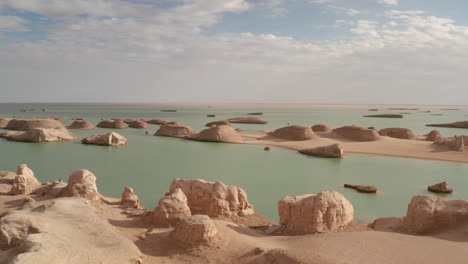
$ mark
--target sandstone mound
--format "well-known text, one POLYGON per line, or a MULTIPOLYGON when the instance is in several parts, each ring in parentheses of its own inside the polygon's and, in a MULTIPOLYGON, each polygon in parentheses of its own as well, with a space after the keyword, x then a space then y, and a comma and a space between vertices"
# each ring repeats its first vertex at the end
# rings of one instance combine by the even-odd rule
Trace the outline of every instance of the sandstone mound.
POLYGON ((316 135, 310 127, 299 126, 297 125, 291 125, 293 126, 289 126, 277 129, 274 131, 268 134, 268 137, 278 138, 279 139, 291 141, 300 141, 309 140, 317 137, 316 135))
POLYGON ((408 207, 407 214, 404 220, 404 226, 408 231, 421 234, 426 233, 430 233, 455 228, 461 225, 466 225, 468 222, 468 201, 462 200, 453 200, 445 198, 423 195, 419 195, 413 197, 408 207))
POLYGON ((125 208, 137 208, 135 209, 141 208, 140 203, 140 201, 137 195, 134 193, 133 188, 129 187, 130 186, 125 186, 124 191, 122 194, 121 201, 121 206, 125 208))
POLYGON ((208 127, 217 126, 226 125, 231 126, 231 123, 227 120, 218 120, 220 121, 215 121, 207 123, 205 126, 208 127))
POLYGON ((26 164, 22 164, 18 166, 16 175, 14 179, 10 193, 15 195, 18 194, 30 194, 35 189, 41 185, 41 184, 36 178, 34 175, 33 171, 29 168, 28 168, 26 164))
POLYGON ((194 140, 203 141, 219 142, 236 143, 243 142, 243 138, 242 137, 235 129, 228 125, 219 125, 221 126, 216 126, 206 129, 195 135, 193 137, 194 140))
POLYGON ((124 129, 128 126, 121 120, 104 120, 98 123, 97 127, 104 128, 122 129, 124 129))
POLYGON ((296 196, 289 196, 284 198, 278 202, 278 207, 280 219, 280 224, 284 226, 284 230, 287 232, 302 234, 320 232, 336 231, 344 227, 353 221, 354 211, 352 204, 340 193, 333 191, 326 191, 318 194, 311 194, 296 196))
POLYGON ((237 118, 232 118, 227 120, 231 123, 235 123, 252 124, 266 124, 269 122, 257 117, 235 117, 237 118))
POLYGON ((196 134, 194 130, 192 128, 185 126, 164 125, 159 128, 155 134, 157 136, 175 137, 178 138, 191 138, 196 134))
POLYGON ((27 131, 33 129, 39 128, 54 129, 65 129, 65 126, 60 122, 56 120, 52 119, 13 119, 8 122, 8 123, 5 129, 10 130, 14 130, 27 131))
POLYGON ((41 143, 52 142, 56 142, 71 141, 77 139, 75 135, 74 135, 65 128, 53 129, 55 128, 34 128, 27 131, 11 131, 0 133, 0 136, 9 140, 24 142, 34 142, 41 143))
POLYGON ((443 181, 445 182, 443 182, 429 186, 428 187, 428 191, 430 191, 436 193, 445 193, 443 194, 452 193, 453 191, 453 189, 448 186, 447 182, 443 181))
POLYGON ((0 129, 4 129, 12 119, 10 118, 0 118, 0 129))
POLYGON ((177 126, 181 126, 181 123, 176 121, 171 121, 166 124, 168 125, 177 126))
POLYGON ((123 119, 119 118, 115 118, 111 120, 116 121, 121 121, 126 124, 128 124, 133 121, 135 120, 129 118, 123 119))
POLYGON ((311 148, 299 150, 300 153, 312 156, 322 157, 329 158, 339 158, 343 157, 343 148, 341 144, 336 143, 331 145, 313 148, 311 148))
POLYGON ((239 187, 226 185, 221 182, 209 182, 202 180, 194 180, 174 179, 170 187, 169 193, 173 193, 178 188, 180 188, 187 198, 187 202, 192 214, 204 214, 213 217, 219 217, 221 216, 233 218, 240 216, 252 215, 254 212, 252 205, 248 202, 246 192, 239 187))
POLYGON ((458 122, 449 123, 443 124, 429 124, 425 126, 435 127, 439 127, 456 128, 468 128, 468 121, 460 121, 458 122))
POLYGON ((91 122, 84 120, 76 120, 69 126, 66 127, 69 129, 74 129, 87 130, 94 129, 95 127, 91 122))
POLYGON ((431 141, 433 142, 435 141, 439 138, 442 138, 443 137, 440 132, 436 130, 432 130, 431 132, 426 135, 425 134, 426 138, 425 140, 427 141, 431 141))
POLYGON ((96 184, 96 178, 94 174, 87 170, 84 169, 73 172, 69 177, 68 183, 60 195, 62 197, 81 197, 90 200, 96 200, 102 198, 98 191, 96 184))
POLYGON ((191 212, 188 206, 187 202, 187 198, 183 191, 179 188, 177 188, 162 198, 160 200, 156 209, 154 210, 152 222, 157 225, 166 227, 173 226, 179 223, 180 220, 185 218, 191 216, 191 212))
POLYGON ((160 125, 165 125, 170 121, 166 120, 156 119, 151 119, 153 120, 149 120, 145 121, 149 124, 160 125))
POLYGON ((218 231, 212 221, 208 216, 204 215, 194 215, 189 217, 182 219, 171 234, 174 238, 186 244, 188 244, 194 247, 206 246, 207 247, 215 247, 219 244, 219 239, 217 235, 218 231))
POLYGON ((111 225, 97 216, 93 208, 82 199, 72 198, 63 198, 36 205, 32 208, 11 211, 0 220, 0 263, 29 264, 52 264, 75 263, 91 264, 100 263, 104 264, 125 263, 136 263, 142 254, 133 242, 118 234, 111 225))
POLYGON ((147 128, 148 126, 148 125, 145 121, 141 120, 134 120, 128 123, 130 128, 147 128))
POLYGON ((366 115, 362 117, 380 118, 403 118, 403 115, 399 114, 378 114, 374 115, 366 115))
POLYGON ((404 128, 386 128, 378 131, 378 134, 382 136, 386 136, 395 138, 404 139, 415 139, 416 137, 410 129, 404 128))
POLYGON ((113 132, 109 132, 109 133, 94 135, 82 139, 82 143, 87 144, 101 145, 108 146, 122 146, 127 144, 127 139, 121 135, 117 133, 113 132))
POLYGON ((376 130, 372 129, 365 128, 357 126, 346 126, 338 128, 337 128, 333 130, 333 132, 346 139, 354 141, 366 142, 369 141, 375 141, 380 139, 380 135, 378 134, 376 130))
POLYGON ((314 132, 328 132, 332 131, 332 128, 329 126, 325 124, 317 124, 311 127, 314 132))

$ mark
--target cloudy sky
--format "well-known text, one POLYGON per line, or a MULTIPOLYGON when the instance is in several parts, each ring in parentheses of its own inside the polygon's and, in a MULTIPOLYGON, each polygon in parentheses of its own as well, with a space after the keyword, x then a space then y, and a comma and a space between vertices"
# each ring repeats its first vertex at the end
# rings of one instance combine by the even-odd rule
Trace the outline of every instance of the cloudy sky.
POLYGON ((454 0, 192 0, 0 0, 0 102, 191 102, 328 103, 367 104, 377 103, 396 104, 468 104, 468 1, 454 0))

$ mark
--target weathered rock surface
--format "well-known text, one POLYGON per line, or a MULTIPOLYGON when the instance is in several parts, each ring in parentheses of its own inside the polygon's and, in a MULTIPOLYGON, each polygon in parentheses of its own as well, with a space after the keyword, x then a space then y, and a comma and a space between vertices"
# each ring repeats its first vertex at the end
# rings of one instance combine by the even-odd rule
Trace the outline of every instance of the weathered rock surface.
POLYGON ((284 226, 286 232, 301 234, 320 232, 336 231, 343 228, 353 221, 354 211, 352 204, 340 193, 333 191, 327 191, 317 194, 309 194, 297 196, 289 196, 284 198, 278 202, 278 207, 280 219, 280 224, 284 226))
POLYGON ((235 123, 252 124, 267 124, 268 122, 268 121, 255 117, 235 117, 237 118, 232 118, 227 120, 231 123, 235 123))
POLYGON ((216 126, 225 125, 231 126, 231 123, 227 120, 217 120, 219 121, 215 121, 207 123, 205 126, 208 127, 216 126))
POLYGON ((68 183, 60 195, 62 197, 81 197, 90 200, 96 200, 102 198, 98 191, 96 184, 96 176, 88 170, 82 169, 72 173, 69 177, 68 183))
POLYGON ((133 242, 116 233, 111 225, 97 216, 93 208, 82 199, 76 198, 64 198, 37 204, 31 208, 11 211, 0 220, 0 263, 23 264, 51 264, 74 263, 92 264, 99 263, 105 264, 124 263, 136 263, 142 254, 133 242))
POLYGON ((374 186, 360 185, 344 184, 344 187, 349 188, 351 188, 357 190, 358 192, 365 193, 375 193, 377 192, 377 188, 374 186))
POLYGON ((82 139, 82 143, 87 144, 101 145, 108 146, 122 146, 127 144, 128 142, 126 138, 119 134, 114 132, 110 132, 108 133, 93 135, 82 139))
POLYGON ((447 183, 445 181, 443 182, 429 186, 428 185, 428 190, 435 193, 443 193, 447 194, 448 193, 452 193, 453 191, 453 189, 449 187, 447 183))
POLYGON ((440 132, 436 130, 434 130, 430 131, 426 136, 425 134, 426 138, 425 140, 427 141, 431 141, 434 142, 435 141, 439 138, 442 138, 443 137, 440 132))
POLYGON ((0 137, 2 137, 12 141, 44 143, 49 142, 59 142, 76 140, 78 138, 70 132, 65 128, 57 128, 59 129, 51 128, 34 128, 27 131, 9 131, 2 133, 0 133, 0 137))
POLYGON ((187 203, 187 198, 183 191, 179 188, 175 188, 172 192, 167 194, 159 200, 158 206, 156 208, 153 213, 153 217, 152 222, 157 225, 165 227, 174 226, 178 224, 180 220, 191 216, 191 211, 187 203))
POLYGON ((5 129, 10 130, 14 130, 27 131, 33 129, 39 128, 58 129, 65 129, 65 126, 60 122, 56 120, 52 119, 13 119, 8 122, 8 123, 5 128, 5 129))
POLYGON ((460 121, 458 122, 449 123, 441 124, 429 124, 425 126, 435 127, 439 127, 456 128, 468 128, 468 121, 460 121))
POLYGON ((170 121, 166 120, 156 119, 151 119, 153 120, 149 120, 145 121, 149 124, 160 125, 165 125, 170 121))
POLYGON ((125 208, 137 208, 135 209, 141 208, 140 203, 140 201, 137 195, 134 193, 133 188, 129 187, 130 186, 125 186, 124 191, 122 194, 121 201, 121 206, 125 208))
POLYGON ((30 194, 34 189, 38 188, 41 184, 36 178, 33 172, 30 168, 28 168, 26 164, 22 164, 18 166, 16 175, 14 179, 10 193, 15 195, 18 194, 30 194))
POLYGON ((293 126, 289 126, 277 129, 267 135, 270 137, 291 141, 301 141, 313 139, 317 137, 317 136, 310 127, 299 126, 297 125, 291 125, 293 126))
POLYGON ((243 142, 243 138, 242 137, 235 129, 228 125, 218 125, 220 126, 216 126, 208 128, 193 136, 193 139, 199 141, 221 142, 232 143, 236 143, 243 142))
POLYGON ((159 128, 155 134, 157 136, 175 137, 178 138, 191 138, 196 134, 194 130, 192 128, 185 126, 164 125, 159 128))
POLYGON ((401 114, 378 114, 374 115, 366 115, 362 117, 384 118, 403 118, 403 115, 401 114))
POLYGON ((240 216, 252 215, 254 212, 252 205, 248 202, 246 192, 239 187, 226 185, 221 182, 209 182, 202 180, 194 180, 174 179, 170 187, 169 193, 173 193, 177 188, 181 189, 188 199, 187 203, 190 209, 192 214, 204 214, 213 217, 219 217, 221 216, 233 218, 240 216))
POLYGON ((413 132, 409 129, 405 128, 386 128, 378 131, 378 134, 382 136, 386 136, 401 139, 415 139, 416 137, 413 132))
POLYGON ((148 126, 148 125, 145 121, 141 120, 134 120, 128 123, 129 127, 134 128, 147 128, 148 126))
POLYGON ((404 220, 404 226, 408 231, 421 234, 430 233, 455 228, 461 225, 466 225, 468 222, 468 201, 464 200, 454 200, 426 195, 419 195, 413 197, 408 207, 407 214, 404 220))
POLYGON ((300 153, 307 155, 320 157, 331 158, 339 158, 343 157, 343 148, 341 144, 336 143, 331 145, 318 147, 299 150, 300 153))
POLYGON ((99 122, 97 126, 97 127, 104 128, 122 129, 124 129, 128 126, 121 120, 104 120, 100 122, 99 122))
POLYGON ((0 118, 0 129, 4 129, 12 119, 10 118, 0 118))
MULTIPOLYGON (((464 151, 465 142, 464 140, 464 136, 456 136, 453 138, 446 138, 440 137, 435 140, 433 144, 441 146, 446 146, 449 150, 453 151, 457 151, 461 152, 464 151)), ((1 133, 0 135, 1 137, 1 133)))
POLYGON ((209 247, 215 247, 219 244, 218 231, 210 218, 206 215, 195 215, 182 219, 171 234, 174 238, 180 241, 193 247, 198 247, 202 246, 209 247))
POLYGON ((69 129, 74 129, 87 130, 94 129, 95 127, 91 122, 84 120, 76 120, 69 126, 66 127, 69 129))
POLYGON ((342 137, 349 140, 356 141, 364 142, 371 141, 375 141, 380 139, 380 136, 376 130, 372 129, 365 128, 357 126, 346 126, 338 128, 337 128, 333 130, 333 132, 342 137))
POLYGON ((317 124, 311 127, 314 132, 328 132, 332 131, 332 128, 329 126, 325 124, 317 124))

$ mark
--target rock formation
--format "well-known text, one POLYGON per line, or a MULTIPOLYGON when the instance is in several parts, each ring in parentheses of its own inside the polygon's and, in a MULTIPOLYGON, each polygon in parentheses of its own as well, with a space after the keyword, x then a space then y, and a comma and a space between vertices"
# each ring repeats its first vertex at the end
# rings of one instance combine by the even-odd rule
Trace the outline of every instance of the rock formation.
POLYGON ((375 186, 357 185, 348 184, 344 184, 344 187, 347 188, 351 188, 357 190, 358 192, 365 193, 375 193, 377 192, 377 188, 375 186))
POLYGON ((185 126, 164 125, 159 128, 155 134, 157 136, 175 137, 178 138, 187 138, 187 139, 191 138, 196 134, 194 130, 192 128, 185 126))
POLYGON ((443 182, 429 186, 428 187, 428 191, 430 191, 436 193, 445 193, 443 194, 452 193, 453 191, 453 189, 449 187, 447 183, 445 181, 443 182))
POLYGON ((362 117, 384 118, 403 118, 403 115, 399 114, 378 114, 374 115, 366 115, 362 117))
POLYGON ((62 197, 81 197, 90 200, 96 200, 102 198, 97 189, 96 182, 96 178, 94 174, 87 170, 82 169, 72 173, 69 177, 68 183, 60 195, 62 197))
POLYGON ((395 138, 404 139, 415 139, 416 137, 410 129, 404 128, 386 128, 378 131, 378 134, 382 136, 386 136, 395 138))
POLYGON ((70 132, 65 128, 57 128, 59 129, 51 128, 34 128, 27 131, 11 131, 0 133, 0 136, 9 140, 25 142, 33 142, 42 143, 51 142, 55 142, 72 141, 78 138, 70 132))
POLYGON ((343 127, 337 128, 333 130, 333 132, 342 137, 349 140, 356 141, 364 142, 371 141, 375 141, 380 139, 380 135, 378 134, 376 130, 372 129, 365 128, 357 126, 345 126, 343 127))
POLYGON ((317 124, 311 127, 314 132, 328 132, 332 131, 332 128, 329 126, 325 124, 317 124))
POLYGON ((221 182, 209 182, 202 180, 194 180, 174 179, 170 187, 169 193, 175 192, 177 188, 180 188, 187 198, 187 202, 192 214, 204 214, 213 217, 223 217, 235 218, 239 216, 245 216, 255 214, 252 205, 248 202, 246 192, 239 187, 226 185, 221 182))
POLYGON ((35 189, 41 185, 41 184, 36 178, 34 175, 33 171, 29 168, 28 168, 26 164, 22 164, 18 166, 16 175, 14 179, 10 193, 15 195, 20 194, 30 194, 35 189))
POLYGON ((427 134, 425 139, 426 141, 430 141, 434 142, 435 141, 439 138, 442 138, 442 136, 440 132, 436 130, 433 130, 427 134))
POLYGON ((210 122, 204 125, 207 127, 218 126, 222 125, 226 125, 231 126, 231 123, 227 120, 218 120, 220 121, 216 121, 210 122))
POLYGON ((165 125, 170 121, 166 120, 156 119, 151 119, 153 120, 149 120, 145 121, 149 124, 160 125, 165 125))
POLYGON ((128 126, 121 120, 102 120, 97 126, 97 127, 104 128, 120 129, 124 129, 128 126))
POLYGON ((176 121, 171 121, 166 124, 168 125, 177 126, 181 126, 181 123, 176 121))
POLYGON ((141 208, 140 203, 140 201, 137 195, 134 193, 133 188, 129 187, 130 186, 125 186, 124 191, 122 194, 121 201, 121 206, 125 208, 137 208, 135 209, 141 208))
POLYGON ((317 194, 309 194, 297 196, 289 196, 284 198, 278 202, 278 207, 280 219, 280 224, 284 226, 284 231, 292 233, 301 234, 334 231, 341 229, 353 221, 354 211, 352 204, 340 193, 333 191, 327 191, 317 194))
POLYGON ((26 131, 37 128, 59 129, 65 129, 65 126, 60 122, 56 120, 52 119, 13 119, 8 122, 8 123, 5 129, 10 130, 15 130, 26 131))
POLYGON ((235 129, 228 125, 218 125, 220 126, 215 126, 204 130, 197 134, 193 136, 193 139, 199 141, 221 142, 232 143, 236 143, 243 142, 243 138, 242 137, 235 129))
POLYGON ((129 127, 134 128, 147 128, 148 126, 148 125, 145 121, 141 120, 134 120, 128 123, 129 127))
POLYGON ((468 128, 468 121, 460 121, 458 122, 449 123, 441 124, 429 124, 425 126, 435 127, 439 127, 456 128, 468 128))
POLYGON ((159 226, 168 227, 177 225, 180 221, 180 220, 191 216, 191 211, 187 203, 187 198, 183 191, 179 188, 175 188, 172 192, 167 194, 159 200, 158 206, 156 208, 153 213, 153 217, 152 222, 159 226))
POLYGON ((76 120, 69 126, 66 127, 69 129, 74 129, 87 130, 94 129, 95 127, 91 122, 84 120, 83 120, 79 119, 81 120, 76 120))
POLYGON ((231 123, 235 123, 252 124, 266 124, 269 122, 262 119, 255 117, 239 117, 235 118, 232 118, 227 120, 231 123))
POLYGON ((343 148, 341 144, 336 143, 331 145, 318 147, 314 148, 303 149, 299 150, 300 153, 312 156, 322 157, 329 158, 341 158, 343 155, 343 148))
POLYGON ((207 247, 216 247, 219 243, 218 232, 212 220, 208 216, 204 215, 194 215, 187 218, 182 219, 171 234, 174 238, 186 244, 188 244, 194 247, 206 246, 207 247))
POLYGON ((252 113, 247 113, 247 115, 263 115, 263 112, 250 112, 252 113))
POLYGON ((0 129, 4 129, 12 119, 10 118, 0 118, 0 129))
POLYGON ((270 133, 269 133, 267 137, 271 137, 284 140, 291 141, 300 141, 309 140, 317 137, 317 136, 310 127, 299 126, 297 125, 291 125, 293 126, 289 126, 277 129, 270 133))
POLYGON ((108 146, 122 146, 127 144, 128 142, 126 138, 119 134, 114 132, 110 132, 108 133, 93 135, 82 139, 82 143, 87 144, 101 145, 108 146))

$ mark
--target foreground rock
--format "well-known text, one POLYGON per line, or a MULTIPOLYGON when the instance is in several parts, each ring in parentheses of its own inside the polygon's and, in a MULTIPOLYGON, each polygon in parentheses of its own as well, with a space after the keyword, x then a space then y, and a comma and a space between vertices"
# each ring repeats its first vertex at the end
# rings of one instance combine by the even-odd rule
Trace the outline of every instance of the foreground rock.
POLYGON ((210 122, 204 125, 207 127, 218 126, 222 125, 226 125, 231 126, 231 123, 227 120, 218 120, 220 121, 216 121, 210 122))
POLYGON ((409 129, 405 128, 386 128, 378 131, 378 134, 382 136, 386 136, 394 138, 403 139, 415 139, 416 137, 413 132, 409 129))
POLYGON ((192 128, 185 126, 164 125, 159 128, 155 134, 155 136, 163 136, 167 137, 184 138, 189 139, 193 137, 196 133, 195 132, 192 128))
POLYGON ((134 208, 136 209, 141 208, 140 203, 140 201, 137 195, 134 193, 133 188, 129 187, 130 186, 125 186, 124 191, 122 194, 121 199, 121 206, 125 208, 134 208))
POLYGON ((426 136, 425 140, 427 141, 431 141, 433 142, 439 139, 439 138, 443 138, 443 137, 440 132, 436 130, 434 130, 430 131, 427 135, 424 136, 426 136))
POLYGON ((429 124, 425 126, 434 127, 439 127, 456 128, 468 128, 468 121, 460 121, 458 122, 451 123, 439 124, 429 124))
POLYGON ((228 125, 218 125, 220 126, 215 126, 204 130, 197 134, 193 136, 193 139, 199 141, 221 142, 232 143, 238 143, 243 142, 243 138, 242 137, 235 129, 228 125))
POLYGON ((321 232, 336 231, 343 228, 353 221, 354 211, 352 204, 340 193, 333 191, 326 191, 318 194, 309 194, 297 196, 289 196, 284 198, 278 202, 278 207, 280 219, 280 224, 284 226, 284 231, 297 234, 303 234, 321 232))
POLYGON ((95 127, 91 122, 84 120, 76 120, 69 126, 67 126, 68 129, 72 129, 89 130, 94 129, 95 127))
POLYGON ((145 121, 141 120, 134 120, 128 123, 129 127, 134 128, 147 128, 148 126, 148 125, 145 121))
POLYGON ((255 117, 239 117, 235 118, 232 118, 227 120, 231 123, 235 123, 252 124, 267 124, 268 122, 268 121, 255 117))
POLYGON ((403 118, 403 115, 401 114, 378 114, 374 115, 366 115, 362 117, 382 118, 403 118))
POLYGON ((180 241, 193 247, 198 247, 202 246, 207 247, 215 247, 219 244, 218 231, 212 221, 208 216, 204 215, 194 215, 189 217, 182 219, 171 234, 174 238, 180 241))
POLYGON ((124 129, 128 126, 121 120, 102 120, 104 121, 99 122, 97 126, 97 127, 104 128, 120 129, 124 129))
POLYGON ((358 192, 365 193, 377 193, 377 188, 374 186, 356 185, 348 184, 344 184, 344 187, 349 188, 351 188, 357 190, 358 192))
POLYGON ((65 129, 65 126, 60 122, 56 120, 52 119, 13 119, 8 122, 8 123, 5 128, 5 129, 10 130, 14 130, 27 131, 33 129, 39 128, 54 129, 65 129))
POLYGON ((133 242, 116 233, 114 227, 97 216, 94 209, 82 199, 74 198, 64 198, 37 204, 31 208, 11 211, 0 220, 0 263, 29 264, 51 264, 74 263, 92 264, 97 263, 107 264, 120 263, 136 263, 142 254, 133 242))
POLYGON ((349 140, 362 142, 375 141, 380 139, 380 136, 376 130, 372 129, 365 128, 357 126, 346 126, 338 128, 337 128, 333 130, 333 132, 342 137, 349 140))
POLYGON ((443 182, 429 186, 428 185, 428 190, 435 193, 441 193, 445 194, 452 193, 453 191, 453 189, 449 187, 447 183, 445 181, 443 182))
POLYGON ((342 158, 343 156, 343 149, 342 145, 337 143, 338 144, 333 144, 331 145, 313 148, 299 150, 300 153, 312 156, 322 157, 329 158, 342 158))
POLYGON ((52 142, 59 142, 76 140, 78 138, 70 132, 65 128, 61 128, 57 129, 53 128, 34 128, 27 131, 11 131, 0 133, 0 137, 2 137, 12 141, 29 142, 43 143, 52 142))
POLYGON ((317 124, 311 127, 314 132, 331 132, 332 130, 333 129, 329 126, 325 124, 317 124))
POLYGON ((165 125, 170 121, 166 120, 156 119, 151 119, 153 120, 149 120, 145 121, 149 124, 160 125, 165 125))
POLYGON ((290 141, 303 141, 312 139, 317 138, 317 136, 310 127, 299 126, 297 125, 291 125, 293 126, 289 126, 277 129, 267 135, 270 137, 290 141))
POLYGON ((90 200, 97 200, 101 198, 101 196, 98 191, 96 184, 96 178, 94 174, 87 170, 84 169, 73 172, 69 177, 68 183, 60 195, 62 197, 79 197, 84 198, 90 200))
POLYGON ((177 188, 169 193, 159 200, 158 206, 156 208, 153 213, 152 223, 159 226, 166 227, 174 226, 178 224, 180 220, 188 217, 192 215, 192 214, 187 202, 187 198, 183 191, 179 188, 177 188))
POLYGON ((119 134, 114 132, 110 132, 108 133, 93 135, 82 139, 82 143, 86 144, 90 144, 108 146, 122 146, 127 144, 128 142, 126 138, 119 134))
POLYGON ((33 193, 34 189, 38 188, 41 184, 36 178, 33 172, 30 168, 28 168, 26 164, 22 164, 18 166, 16 175, 14 179, 10 193, 14 195, 21 194, 28 194, 33 193))

